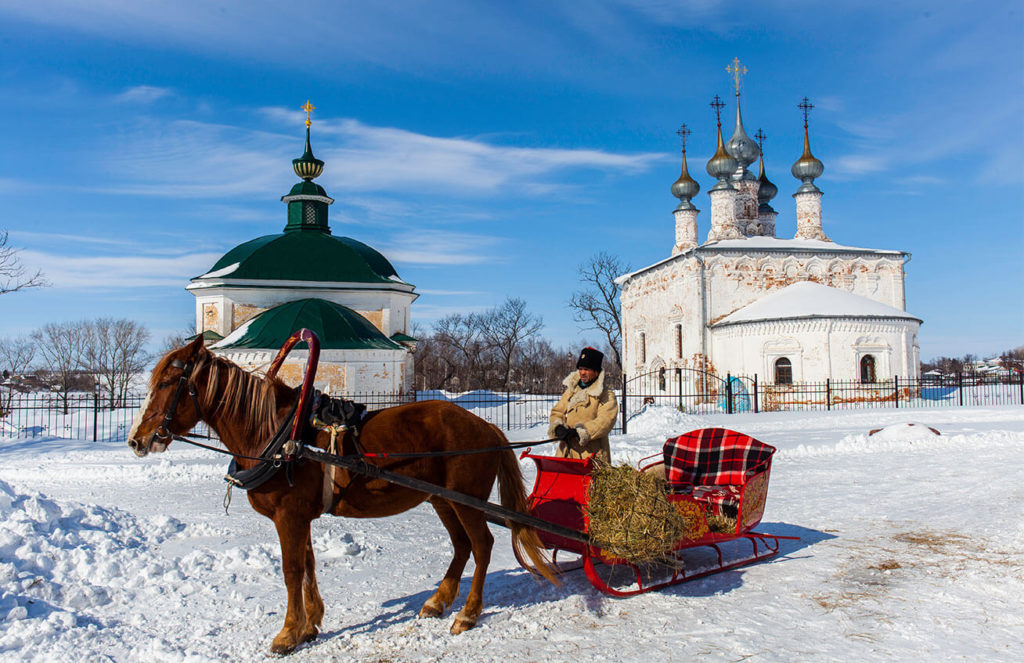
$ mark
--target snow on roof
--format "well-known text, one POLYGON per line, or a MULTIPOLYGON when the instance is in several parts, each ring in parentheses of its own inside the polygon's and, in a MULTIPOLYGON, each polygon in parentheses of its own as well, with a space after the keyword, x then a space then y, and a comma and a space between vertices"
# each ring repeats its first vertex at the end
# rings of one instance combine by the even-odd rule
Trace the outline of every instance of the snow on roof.
POLYGON ((847 251, 880 253, 898 255, 903 251, 865 248, 841 245, 833 242, 811 239, 782 239, 771 237, 756 236, 744 239, 722 240, 704 244, 699 248, 706 249, 782 249, 794 251, 803 250, 828 251, 847 251))
POLYGON ((843 317, 898 318, 921 321, 900 309, 839 289, 808 281, 792 284, 769 294, 734 312, 714 324, 715 327, 746 322, 781 319, 843 317))
POLYGON ((240 264, 238 261, 220 269, 208 272, 196 278, 199 279, 212 278, 225 276, 233 272, 238 268, 240 264))

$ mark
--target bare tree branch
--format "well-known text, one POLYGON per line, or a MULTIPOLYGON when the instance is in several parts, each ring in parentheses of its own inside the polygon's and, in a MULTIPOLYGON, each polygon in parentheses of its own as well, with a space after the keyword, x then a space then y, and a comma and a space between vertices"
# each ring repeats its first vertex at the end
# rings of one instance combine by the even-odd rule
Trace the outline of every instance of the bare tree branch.
POLYGON ((604 333, 609 345, 614 352, 616 364, 621 366, 621 343, 622 333, 620 296, 620 289, 615 279, 631 270, 631 266, 623 263, 616 257, 603 251, 596 254, 578 267, 578 274, 584 289, 572 292, 568 305, 573 311, 574 321, 585 324, 584 329, 595 329, 604 333))
POLYGON ((507 392, 510 386, 513 358, 522 345, 543 328, 542 317, 526 312, 526 301, 516 298, 507 298, 502 305, 486 312, 480 316, 480 333, 490 347, 497 351, 501 359, 504 376, 503 386, 507 392))
POLYGON ((49 286, 50 284, 45 278, 42 272, 37 270, 33 275, 27 277, 25 268, 17 256, 18 250, 8 245, 8 230, 0 230, 0 295, 14 292, 24 289, 49 286))

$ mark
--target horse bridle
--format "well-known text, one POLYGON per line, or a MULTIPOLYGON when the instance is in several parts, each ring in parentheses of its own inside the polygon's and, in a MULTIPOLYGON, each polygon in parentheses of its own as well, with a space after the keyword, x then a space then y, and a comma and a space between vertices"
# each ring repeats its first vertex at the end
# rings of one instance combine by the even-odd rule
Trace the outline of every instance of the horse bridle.
POLYGON ((175 368, 179 368, 183 371, 167 411, 160 425, 154 431, 150 439, 150 443, 156 440, 171 440, 176 436, 170 432, 169 427, 173 420, 179 403, 186 387, 199 417, 202 418, 202 411, 199 404, 197 388, 191 378, 195 366, 195 362, 183 362, 178 359, 173 359, 169 365, 175 368))

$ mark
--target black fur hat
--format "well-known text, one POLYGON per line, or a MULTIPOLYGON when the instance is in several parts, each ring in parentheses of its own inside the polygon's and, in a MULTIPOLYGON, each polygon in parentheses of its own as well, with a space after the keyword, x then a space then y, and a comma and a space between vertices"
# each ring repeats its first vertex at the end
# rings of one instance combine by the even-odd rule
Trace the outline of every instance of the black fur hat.
POLYGON ((603 353, 592 347, 586 347, 581 352, 576 367, 590 369, 598 372, 602 371, 603 353))

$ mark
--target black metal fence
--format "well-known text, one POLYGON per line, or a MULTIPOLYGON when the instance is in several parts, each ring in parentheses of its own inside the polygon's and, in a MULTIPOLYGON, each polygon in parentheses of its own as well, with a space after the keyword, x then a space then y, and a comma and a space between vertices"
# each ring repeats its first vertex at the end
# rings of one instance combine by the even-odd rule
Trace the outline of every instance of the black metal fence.
MULTIPOLYGON (((775 384, 759 382, 758 376, 721 376, 693 369, 666 368, 622 379, 621 384, 609 385, 619 396, 621 417, 614 431, 627 432, 629 421, 650 406, 669 406, 693 414, 794 411, 1013 405, 1024 405, 1024 373, 1000 380, 964 373, 938 381, 895 377, 878 382, 834 381, 775 384)), ((97 393, 73 393, 66 396, 50 392, 18 393, 0 389, 0 437, 53 437, 99 441, 125 441, 134 417, 145 399, 143 394, 129 395, 121 405, 111 409, 97 393)), ((507 430, 528 428, 546 423, 561 394, 532 394, 479 391, 452 393, 430 390, 405 393, 352 393, 344 397, 366 404, 370 411, 412 402, 439 399, 454 403, 507 430)), ((193 432, 200 436, 213 436, 203 424, 193 432)))
POLYGON ((839 410, 877 408, 908 408, 1009 405, 1024 405, 1024 373, 998 379, 981 375, 961 373, 938 380, 894 377, 888 380, 872 382, 826 380, 822 382, 776 384, 759 382, 758 376, 721 376, 688 368, 665 368, 638 375, 624 380, 620 396, 621 429, 626 432, 629 420, 650 405, 671 406, 688 413, 696 414, 787 411, 839 410))

